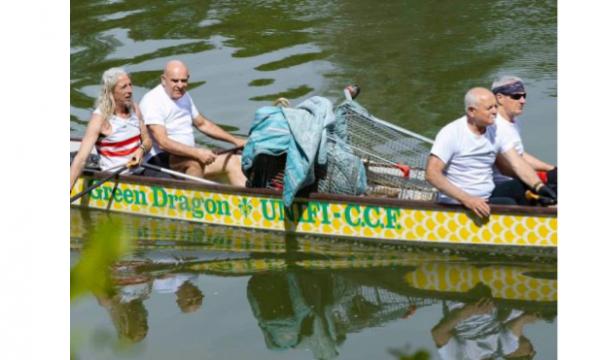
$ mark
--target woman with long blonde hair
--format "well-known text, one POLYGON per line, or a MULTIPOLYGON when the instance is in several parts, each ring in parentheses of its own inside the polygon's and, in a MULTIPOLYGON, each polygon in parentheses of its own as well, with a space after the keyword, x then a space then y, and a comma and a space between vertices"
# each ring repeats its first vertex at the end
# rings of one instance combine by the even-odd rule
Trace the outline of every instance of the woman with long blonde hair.
POLYGON ((99 166, 104 171, 113 171, 124 165, 131 167, 139 165, 145 154, 152 147, 152 142, 149 136, 140 111, 132 96, 133 88, 130 78, 127 72, 121 68, 110 68, 102 75, 101 91, 96 103, 96 107, 88 124, 78 152, 72 162, 70 169, 70 187, 71 189, 84 168, 86 160, 94 147, 100 157, 99 166))

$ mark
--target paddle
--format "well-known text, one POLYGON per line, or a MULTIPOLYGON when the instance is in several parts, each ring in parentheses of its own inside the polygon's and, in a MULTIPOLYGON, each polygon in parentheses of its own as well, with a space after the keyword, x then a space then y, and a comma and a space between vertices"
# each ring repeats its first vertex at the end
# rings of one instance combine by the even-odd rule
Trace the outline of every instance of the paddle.
POLYGON ((204 184, 215 185, 220 183, 189 175, 179 172, 168 169, 158 166, 146 163, 142 163, 141 166, 147 168, 167 174, 178 177, 198 182, 204 184))
POLYGON ((127 165, 124 165, 120 167, 119 166, 118 170, 103 178, 90 187, 76 195, 75 195, 69 199, 71 203, 82 197, 103 184, 108 181, 114 178, 124 171, 128 169, 127 165))
POLYGON ((229 153, 238 152, 236 151, 241 150, 245 147, 242 145, 241 146, 233 147, 234 148, 224 149, 215 150, 212 152, 216 155, 219 155, 229 153))
POLYGON ((550 206, 555 205, 557 204, 556 200, 535 193, 530 190, 526 190, 525 194, 525 198, 528 200, 532 201, 532 200, 537 202, 543 206, 550 206))

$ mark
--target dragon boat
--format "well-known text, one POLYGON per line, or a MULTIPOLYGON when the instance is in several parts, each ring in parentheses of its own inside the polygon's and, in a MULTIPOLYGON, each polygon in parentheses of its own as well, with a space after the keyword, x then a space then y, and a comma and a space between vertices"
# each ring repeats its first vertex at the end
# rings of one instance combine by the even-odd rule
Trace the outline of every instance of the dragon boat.
MULTIPOLYGON (((347 95, 347 100, 337 108, 336 115, 343 116, 348 132, 348 145, 364 162, 370 191, 366 194, 355 195, 315 192, 296 198, 291 206, 285 207, 281 191, 277 189, 236 187, 223 184, 191 180, 184 177, 169 179, 120 174, 96 187, 72 203, 73 207, 111 211, 148 217, 220 225, 236 228, 264 230, 304 235, 328 236, 387 243, 404 242, 414 244, 465 246, 482 249, 489 247, 548 249, 555 251, 557 247, 557 208, 491 205, 492 213, 488 218, 482 220, 462 206, 435 203, 435 190, 424 180, 424 168, 432 140, 374 117, 347 95)), ((71 195, 79 194, 96 185, 106 178, 107 174, 87 168, 73 187, 71 195)), ((79 139, 71 139, 71 152, 79 148, 79 139)))

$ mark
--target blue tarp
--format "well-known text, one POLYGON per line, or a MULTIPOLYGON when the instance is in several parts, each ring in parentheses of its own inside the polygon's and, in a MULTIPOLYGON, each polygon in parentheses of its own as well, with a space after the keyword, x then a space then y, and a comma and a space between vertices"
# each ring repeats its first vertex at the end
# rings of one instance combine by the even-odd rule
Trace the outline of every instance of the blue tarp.
MULTIPOLYGON (((284 108, 269 106, 258 109, 250 129, 250 134, 242 155, 242 168, 246 176, 252 167, 254 158, 261 153, 276 156, 287 153, 284 181, 283 199, 286 207, 291 206, 294 198, 299 190, 315 182, 315 159, 319 165, 326 165, 328 156, 327 145, 327 128, 332 132, 336 122, 332 104, 328 99, 322 97, 314 96, 303 102, 295 108, 284 108)), ((363 188, 367 186, 365 181, 363 188)))

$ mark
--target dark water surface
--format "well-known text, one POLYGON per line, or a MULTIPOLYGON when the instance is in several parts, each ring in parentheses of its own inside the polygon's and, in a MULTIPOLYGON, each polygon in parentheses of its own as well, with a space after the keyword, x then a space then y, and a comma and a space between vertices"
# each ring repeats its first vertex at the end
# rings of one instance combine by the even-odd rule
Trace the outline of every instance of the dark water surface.
POLYGON ((478 321, 479 326, 470 328, 470 336, 485 344, 496 344, 498 337, 519 334, 524 345, 520 351, 535 351, 544 359, 556 358, 557 273, 555 260, 544 258, 528 261, 505 256, 485 256, 445 251, 428 251, 395 246, 384 246, 314 237, 287 237, 281 234, 202 225, 73 209, 71 213, 71 263, 74 269, 71 280, 71 346, 76 359, 279 359, 438 359, 436 340, 444 336, 433 330, 449 326, 445 333, 454 335, 458 327, 451 324, 456 308, 464 310, 462 321, 478 321), (125 247, 124 256, 110 266, 102 264, 125 247), (486 301, 490 304, 479 313, 465 313, 486 301), (89 275, 83 292, 80 280, 87 271, 89 275))
MULTIPOLYGON (((433 327, 446 324, 451 306, 470 309, 481 299, 493 298, 495 331, 507 330, 512 315, 528 321, 523 332, 541 359, 556 359, 556 264, 552 261, 518 262, 511 260, 373 247, 323 239, 298 238, 92 212, 71 210, 71 262, 94 286, 72 286, 71 333, 73 355, 81 359, 328 359, 439 359, 432 332, 433 327), (101 246, 100 256, 87 256, 83 245, 116 236, 130 245, 101 246), (116 267, 106 264, 125 254, 116 267), (101 224, 108 228, 108 235, 97 232, 101 224)), ((523 134, 526 149, 544 160, 556 162, 556 1, 352 1, 207 1, 111 1, 71 1, 71 136, 82 136, 96 97, 102 72, 111 66, 123 66, 132 73, 136 100, 157 84, 165 61, 177 57, 188 63, 192 74, 190 92, 201 112, 236 134, 246 134, 256 109, 283 95, 296 104, 315 94, 339 101, 345 84, 359 83, 363 90, 358 100, 376 116, 432 138, 443 125, 461 115, 464 91, 473 86, 490 86, 496 74, 514 74, 525 79, 528 93, 523 134)), ((208 141, 198 134, 198 142, 208 141)))
POLYGON ((161 0, 127 1, 76 1, 71 1, 71 134, 81 135, 90 116, 102 72, 112 66, 125 66, 132 74, 135 98, 139 100, 145 92, 157 84, 165 61, 176 57, 183 60, 190 66, 191 80, 190 92, 201 112, 222 125, 230 126, 240 134, 246 134, 255 110, 282 95, 297 103, 312 95, 326 96, 335 101, 341 99, 343 87, 350 83, 361 84, 363 91, 358 100, 376 116, 432 138, 443 125, 461 115, 464 93, 472 86, 490 86, 497 74, 514 74, 523 78, 529 91, 524 116, 524 142, 529 151, 550 162, 556 162, 557 31, 556 2, 537 0, 516 3, 512 1, 451 1, 392 0, 372 2, 350 0, 328 1, 165 1, 161 0))

